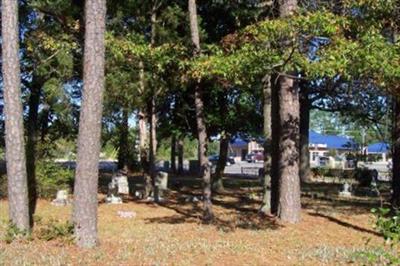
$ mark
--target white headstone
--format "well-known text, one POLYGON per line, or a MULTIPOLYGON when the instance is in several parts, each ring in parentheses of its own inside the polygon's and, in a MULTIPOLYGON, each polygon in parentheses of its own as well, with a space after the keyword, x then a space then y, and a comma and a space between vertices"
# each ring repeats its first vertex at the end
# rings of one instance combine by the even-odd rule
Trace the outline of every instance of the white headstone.
POLYGON ((122 204, 122 198, 114 195, 110 195, 112 196, 108 196, 106 199, 106 203, 111 204, 122 204))
POLYGON ((127 176, 121 175, 122 176, 117 176, 116 179, 118 191, 119 194, 123 194, 128 195, 129 193, 129 186, 127 178, 127 176))
POLYGON ((156 181, 156 185, 160 190, 164 190, 168 189, 168 173, 161 171, 157 174, 156 181))
POLYGON ((135 213, 137 212, 131 211, 118 211, 117 214, 119 217, 124 218, 129 218, 127 219, 135 218, 137 214, 135 213))
POLYGON ((346 197, 351 197, 352 195, 350 189, 351 189, 351 185, 346 182, 343 186, 343 190, 339 192, 339 196, 346 197))
POLYGON ((111 181, 108 186, 108 194, 106 199, 106 203, 113 204, 120 204, 122 203, 122 199, 119 195, 123 194, 128 195, 129 193, 129 186, 127 178, 127 176, 120 174, 116 175, 118 176, 113 176, 111 181))
POLYGON ((55 198, 52 202, 53 205, 60 206, 64 206, 68 204, 69 204, 68 195, 68 191, 66 190, 58 190, 56 196, 56 200, 55 198))

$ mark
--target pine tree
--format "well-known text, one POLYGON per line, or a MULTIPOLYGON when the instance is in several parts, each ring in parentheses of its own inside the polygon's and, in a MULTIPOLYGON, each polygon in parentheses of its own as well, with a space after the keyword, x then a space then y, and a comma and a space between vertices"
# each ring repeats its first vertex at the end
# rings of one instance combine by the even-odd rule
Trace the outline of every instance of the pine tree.
MULTIPOLYGON (((209 163, 207 156, 207 135, 205 122, 204 109, 204 103, 202 97, 203 89, 200 82, 196 81, 194 85, 195 85, 195 105, 197 128, 198 140, 199 158, 199 162, 200 170, 203 181, 203 199, 204 209, 203 220, 209 221, 213 219, 213 215, 211 197, 211 173, 209 163)), ((191 38, 193 46, 193 56, 197 56, 201 53, 199 31, 198 26, 197 9, 196 0, 188 0, 190 24, 191 38)))
POLYGON ((4 96, 5 130, 7 175, 8 183, 9 217, 11 221, 19 230, 25 231, 30 229, 27 179, 26 162, 24 140, 23 115, 22 110, 19 54, 18 1, 14 0, 3 0, 1 9, 2 29, 2 68, 4 96))
MULTIPOLYGON (((295 223, 299 222, 301 206, 300 197, 299 159, 299 131, 300 113, 298 84, 294 73, 282 73, 278 79, 279 117, 279 122, 280 132, 278 141, 280 154, 278 162, 279 192, 279 196, 278 217, 285 222, 295 223)), ((297 8, 297 0, 280 0, 279 5, 280 16, 287 18, 294 14, 297 8)))
POLYGON ((105 30, 106 0, 87 0, 85 6, 85 33, 84 56, 83 95, 79 126, 78 143, 77 164, 74 191, 74 202, 73 217, 76 240, 77 245, 81 247, 93 247, 97 245, 97 210, 98 164, 100 149, 101 121, 103 104, 105 49, 104 36, 105 30))

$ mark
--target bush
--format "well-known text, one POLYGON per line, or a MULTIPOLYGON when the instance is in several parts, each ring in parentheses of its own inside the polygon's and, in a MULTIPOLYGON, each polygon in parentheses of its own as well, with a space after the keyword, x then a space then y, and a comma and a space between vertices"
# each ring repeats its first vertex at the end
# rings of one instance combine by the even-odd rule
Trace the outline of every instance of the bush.
POLYGON ((29 236, 29 232, 27 231, 18 229, 11 221, 8 224, 4 238, 4 240, 6 243, 10 243, 18 239, 30 239, 26 237, 29 236))
POLYGON ((327 176, 328 174, 329 169, 327 168, 319 167, 317 168, 312 168, 311 170, 314 177, 323 176, 327 176))
POLYGON ((58 239, 64 240, 69 242, 73 240, 73 231, 74 227, 72 223, 69 221, 64 222, 60 222, 59 220, 54 219, 50 219, 48 222, 44 223, 40 221, 36 221, 38 229, 39 230, 35 233, 36 238, 47 241, 58 239))
MULTIPOLYGON (((37 190, 39 198, 53 198, 56 194, 58 190, 64 189, 68 190, 72 188, 73 185, 74 173, 72 170, 67 169, 61 165, 51 161, 46 160, 42 160, 36 163, 36 170, 37 190)), ((0 177, 0 198, 3 198, 7 196, 7 178, 5 174, 0 177)))
POLYGON ((58 190, 64 189, 68 189, 72 188, 73 184, 74 174, 72 170, 67 169, 56 163, 51 161, 43 160, 37 163, 36 167, 37 189, 38 193, 38 197, 45 198, 51 198, 55 196, 58 190))
POLYGON ((390 208, 386 208, 382 207, 383 208, 373 209, 372 212, 376 218, 375 226, 378 232, 382 234, 387 243, 391 244, 392 246, 400 243, 400 210, 396 210, 392 211, 390 208))
POLYGON ((372 181, 372 177, 373 173, 371 172, 374 171, 367 168, 358 168, 360 169, 356 169, 355 175, 355 179, 358 181, 360 186, 363 187, 368 187, 370 186, 372 181))

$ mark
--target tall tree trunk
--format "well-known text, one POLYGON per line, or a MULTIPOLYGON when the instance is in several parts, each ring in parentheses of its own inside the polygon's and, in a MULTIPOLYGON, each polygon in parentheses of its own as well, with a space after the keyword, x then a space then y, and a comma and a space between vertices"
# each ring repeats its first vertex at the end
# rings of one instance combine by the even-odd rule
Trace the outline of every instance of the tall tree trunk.
POLYGON ((279 97, 279 84, 277 75, 273 74, 271 78, 272 85, 271 90, 271 137, 272 141, 271 146, 271 214, 278 215, 279 199, 280 178, 279 171, 279 162, 280 158, 279 143, 279 137, 281 133, 279 112, 280 108, 279 97))
POLYGON ((271 192, 268 187, 271 186, 271 160, 272 145, 271 114, 271 99, 272 95, 271 82, 271 75, 265 75, 263 82, 263 113, 264 123, 263 127, 264 135, 264 159, 263 194, 263 198, 262 205, 259 211, 263 214, 271 214, 271 192))
MULTIPOLYGON (((278 90, 279 100, 280 134, 278 139, 280 156, 278 165, 280 185, 279 192, 279 197, 278 216, 283 222, 296 223, 300 221, 300 212, 301 208, 300 195, 299 160, 299 125, 300 121, 299 108, 299 96, 297 82, 286 74, 282 74, 278 79, 279 85, 279 92, 278 90)), ((288 17, 294 14, 297 8, 297 0, 280 0, 279 5, 280 17, 288 17)), ((295 72, 289 75, 296 76, 295 72)))
POLYGON ((129 139, 128 137, 129 135, 128 112, 126 108, 122 108, 122 117, 120 127, 120 131, 118 157, 118 169, 126 171, 128 171, 128 167, 129 147, 129 143, 128 145, 129 139))
POLYGON ((27 177, 24 138, 23 115, 21 97, 19 51, 18 18, 18 1, 2 0, 1 12, 2 30, 2 66, 4 99, 5 129, 6 158, 8 187, 9 214, 9 218, 14 225, 19 229, 24 231, 29 230, 30 226, 29 217, 28 194, 27 177))
MULTIPOLYGON (((213 216, 211 197, 211 176, 209 162, 207 156, 207 135, 205 122, 204 109, 204 105, 202 97, 203 89, 199 81, 197 81, 195 85, 195 106, 196 116, 197 130, 199 146, 199 162, 201 174, 203 181, 203 206, 204 210, 203 219, 209 221, 213 219, 214 215, 213 216)), ((197 11, 196 0, 188 0, 188 4, 190 23, 191 38, 193 46, 193 56, 195 57, 199 55, 201 51, 200 46, 200 40, 198 26, 197 11)))
POLYGON ((172 173, 176 173, 177 170, 176 165, 176 149, 177 143, 176 138, 176 134, 172 134, 171 139, 171 167, 170 165, 171 171, 172 173))
POLYGON ((219 159, 217 163, 216 171, 213 179, 212 186, 213 191, 218 192, 223 192, 224 190, 223 180, 222 180, 228 156, 229 143, 230 139, 230 134, 226 133, 222 133, 221 135, 219 151, 219 159))
MULTIPOLYGON (((150 135, 150 143, 149 147, 150 149, 149 154, 150 174, 152 182, 153 189, 155 189, 155 181, 157 173, 156 162, 157 152, 157 136, 156 132, 157 128, 156 100, 157 95, 156 94, 156 90, 153 85, 151 88, 151 95, 149 113, 150 135)), ((151 18, 151 47, 155 47, 156 43, 157 25, 157 6, 156 8, 157 1, 155 1, 152 9, 151 18)), ((158 201, 158 191, 154 190, 154 198, 157 203, 158 201)), ((153 73, 153 79, 156 80, 156 75, 153 73)))
POLYGON ((149 145, 148 144, 147 123, 147 119, 146 115, 144 111, 139 111, 139 147, 140 161, 142 169, 144 181, 144 193, 143 198, 145 198, 149 197, 153 189, 150 173, 148 150, 149 145))
POLYGON ((45 142, 45 139, 48 132, 48 128, 50 111, 50 107, 48 104, 44 104, 43 107, 43 109, 41 113, 40 122, 40 139, 42 143, 45 142))
MULTIPOLYGON (((149 197, 152 191, 152 184, 150 175, 148 149, 149 145, 148 145, 147 122, 147 113, 144 108, 139 110, 138 118, 139 130, 139 146, 140 162, 142 169, 144 181, 144 191, 143 198, 149 197)), ((139 87, 142 97, 144 97, 145 91, 145 84, 144 65, 143 61, 139 61, 139 87)))
POLYGON ((32 227, 34 222, 33 218, 36 208, 37 198, 36 175, 36 147, 38 135, 38 112, 40 100, 40 96, 41 88, 42 84, 38 81, 35 75, 32 80, 31 87, 31 91, 28 104, 29 106, 29 110, 27 124, 27 132, 26 155, 27 172, 28 184, 29 206, 29 210, 30 226, 32 227))
POLYGON ((393 208, 400 208, 400 99, 396 97, 393 97, 393 129, 392 140, 393 144, 392 149, 392 188, 393 192, 391 201, 393 208))
POLYGON ((150 157, 150 167, 152 178, 154 178, 154 176, 153 176, 156 172, 156 164, 155 166, 156 161, 157 141, 156 130, 157 122, 155 98, 153 97, 152 96, 150 107, 150 124, 150 157))
POLYGON ((285 222, 296 223, 300 221, 300 211, 301 207, 300 198, 299 160, 299 153, 298 149, 299 145, 299 106, 298 89, 294 79, 283 76, 279 77, 280 88, 279 92, 280 114, 280 124, 281 130, 279 138, 279 149, 280 155, 279 166, 280 185, 279 202, 278 215, 281 220, 285 222))
POLYGON ((183 167, 184 143, 182 137, 179 137, 177 145, 178 153, 178 174, 183 174, 184 169, 183 167))
POLYGON ((300 145, 299 149, 300 153, 300 168, 299 173, 301 182, 309 182, 311 177, 310 161, 309 146, 309 134, 310 112, 310 104, 308 92, 306 87, 302 84, 300 91, 300 145))
POLYGON ((280 17, 287 17, 293 15, 296 10, 297 10, 298 6, 298 0, 278 0, 279 6, 279 11, 280 17))
MULTIPOLYGON (((155 181, 157 173, 156 161, 157 143, 156 129, 157 123, 155 100, 155 96, 154 95, 151 99, 150 108, 150 122, 149 120, 150 128, 150 151, 149 155, 150 171, 151 180, 153 188, 154 190, 155 188, 155 181)), ((158 193, 159 192, 155 191, 153 192, 158 192, 154 194, 154 198, 157 203, 158 201, 158 193)))
MULTIPOLYGON (((139 148, 140 162, 142 170, 144 181, 144 193, 143 198, 147 198, 151 194, 152 188, 151 179, 149 174, 148 151, 147 116, 145 108, 140 108, 138 114, 139 136, 139 148)), ((145 91, 145 82, 144 69, 144 65, 143 61, 139 61, 139 89, 142 97, 144 97, 145 91)))
POLYGON ((86 0, 85 7, 85 37, 84 60, 84 72, 83 79, 84 83, 82 105, 80 116, 76 173, 74 191, 74 203, 73 214, 76 242, 79 247, 84 247, 88 248, 96 246, 98 242, 97 233, 97 212, 98 202, 97 198, 98 188, 98 166, 100 150, 101 122, 103 105, 105 48, 104 41, 106 6, 106 0, 86 0))

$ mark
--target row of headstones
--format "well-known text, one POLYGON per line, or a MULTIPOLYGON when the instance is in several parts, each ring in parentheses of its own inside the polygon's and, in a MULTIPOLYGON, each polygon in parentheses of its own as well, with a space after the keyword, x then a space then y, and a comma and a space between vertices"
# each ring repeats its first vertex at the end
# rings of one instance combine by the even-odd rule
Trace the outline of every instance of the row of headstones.
MULTIPOLYGON (((120 172, 119 172, 112 176, 112 180, 108 185, 107 198, 106 196, 105 202, 109 204, 122 204, 122 196, 131 194, 130 193, 129 189, 128 176, 120 172)), ((168 189, 168 173, 160 171, 156 176, 154 192, 150 199, 154 201, 155 199, 158 201, 162 200, 163 192, 168 189)), ((70 204, 71 202, 68 196, 68 190, 59 190, 56 195, 56 199, 52 200, 52 204, 58 206, 64 206, 70 204)), ((144 194, 136 191, 135 195, 138 196, 144 194)))

